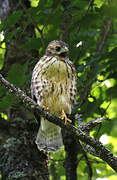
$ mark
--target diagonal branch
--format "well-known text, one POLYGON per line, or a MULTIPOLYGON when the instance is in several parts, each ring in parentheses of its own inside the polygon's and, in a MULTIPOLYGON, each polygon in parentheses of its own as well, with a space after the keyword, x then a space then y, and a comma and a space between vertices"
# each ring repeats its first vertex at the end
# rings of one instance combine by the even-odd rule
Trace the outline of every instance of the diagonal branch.
MULTIPOLYGON (((83 129, 83 124, 82 127, 82 131, 80 127, 80 126, 77 128, 74 126, 70 124, 65 125, 62 119, 58 118, 51 114, 47 111, 40 107, 29 97, 21 90, 20 89, 15 87, 14 85, 10 83, 7 80, 6 81, 0 73, 0 84, 6 87, 7 88, 21 99, 23 103, 30 106, 32 110, 33 109, 37 109, 40 114, 41 115, 47 119, 51 122, 54 123, 64 129, 68 131, 75 139, 78 144, 79 140, 91 146, 95 151, 97 156, 101 159, 105 161, 111 168, 117 172, 117 159, 108 149, 104 147, 102 143, 87 135, 83 129)), ((91 153, 90 150, 89 153, 91 153)), ((85 127, 86 123, 84 126, 85 127)))

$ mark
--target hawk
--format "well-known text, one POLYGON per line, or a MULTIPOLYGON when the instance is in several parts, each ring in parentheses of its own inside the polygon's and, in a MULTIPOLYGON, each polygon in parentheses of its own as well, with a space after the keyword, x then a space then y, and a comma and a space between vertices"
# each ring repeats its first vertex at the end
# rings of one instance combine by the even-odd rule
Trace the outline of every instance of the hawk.
MULTIPOLYGON (((31 90, 32 98, 36 101, 38 105, 44 108, 49 110, 49 112, 63 119, 64 119, 65 123, 72 121, 71 120, 67 118, 67 115, 71 114, 72 107, 75 101, 76 87, 76 74, 75 69, 71 61, 70 61, 68 56, 69 52, 68 46, 65 42, 57 40, 53 40, 55 41, 50 42, 47 47, 45 53, 45 54, 38 62, 34 68, 32 75, 31 86, 31 90)), ((39 150, 48 151, 55 151, 57 150, 63 145, 61 132, 61 128, 45 119, 42 116, 40 123, 40 127, 37 135, 36 142, 37 146, 39 150)))

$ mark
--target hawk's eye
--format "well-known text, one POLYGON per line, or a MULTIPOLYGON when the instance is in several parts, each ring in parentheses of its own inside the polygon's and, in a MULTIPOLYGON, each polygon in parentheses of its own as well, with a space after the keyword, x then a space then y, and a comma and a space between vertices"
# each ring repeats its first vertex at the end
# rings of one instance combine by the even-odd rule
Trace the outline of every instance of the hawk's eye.
POLYGON ((55 50, 59 52, 61 48, 62 47, 57 46, 55 49, 57 49, 55 50))

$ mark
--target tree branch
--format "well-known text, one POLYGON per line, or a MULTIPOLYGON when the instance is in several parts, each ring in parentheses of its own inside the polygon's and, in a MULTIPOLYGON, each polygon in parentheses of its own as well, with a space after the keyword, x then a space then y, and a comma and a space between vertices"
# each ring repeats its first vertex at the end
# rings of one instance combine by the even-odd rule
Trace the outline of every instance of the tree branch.
MULTIPOLYGON (((18 88, 17 88, 12 84, 8 82, 8 81, 4 79, 2 75, 0 73, 0 84, 6 87, 11 92, 12 92, 22 100, 22 102, 26 104, 27 105, 31 106, 31 109, 37 109, 40 114, 41 115, 47 119, 51 122, 59 126, 71 134, 71 137, 72 135, 78 144, 80 140, 85 143, 89 145, 94 149, 95 149, 96 155, 101 159, 105 161, 111 168, 117 172, 117 159, 108 149, 104 147, 102 143, 89 136, 83 131, 81 130, 80 126, 77 128, 71 124, 69 124, 65 125, 62 119, 59 118, 51 114, 47 111, 46 111, 35 103, 31 98, 26 95, 23 91, 18 88)), ((84 125, 85 127, 86 125, 86 124, 84 125)), ((91 153, 90 150, 89 153, 91 153)), ((81 126, 83 127, 83 125, 81 126)))
POLYGON ((91 131, 93 128, 100 124, 105 120, 107 120, 107 118, 103 117, 99 118, 98 118, 94 120, 89 121, 89 122, 82 125, 83 124, 79 125, 79 126, 82 131, 87 132, 91 131))
POLYGON ((104 25, 103 25, 100 38, 96 48, 96 54, 98 54, 102 53, 104 46, 107 40, 111 30, 112 24, 112 20, 111 19, 107 19, 104 23, 104 25))

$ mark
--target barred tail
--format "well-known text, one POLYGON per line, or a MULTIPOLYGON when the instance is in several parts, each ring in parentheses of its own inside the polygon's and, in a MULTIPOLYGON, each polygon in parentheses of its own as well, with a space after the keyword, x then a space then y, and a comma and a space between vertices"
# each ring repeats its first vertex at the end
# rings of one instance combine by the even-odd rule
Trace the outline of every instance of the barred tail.
POLYGON ((36 141, 35 141, 39 150, 48 151, 55 151, 59 149, 63 144, 61 132, 61 128, 46 120, 42 119, 41 121, 41 125, 38 132, 37 136, 36 141))

